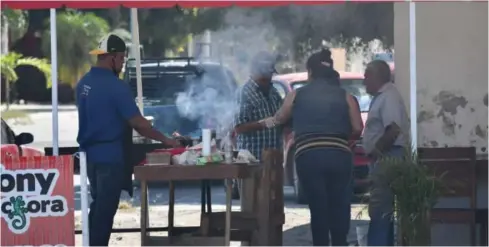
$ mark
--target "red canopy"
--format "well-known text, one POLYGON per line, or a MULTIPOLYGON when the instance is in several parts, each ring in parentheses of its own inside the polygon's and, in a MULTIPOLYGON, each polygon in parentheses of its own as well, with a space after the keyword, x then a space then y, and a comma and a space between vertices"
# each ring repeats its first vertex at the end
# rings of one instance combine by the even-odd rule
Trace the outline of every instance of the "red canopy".
MULTIPOLYGON (((276 6, 281 6, 293 4, 304 5, 318 5, 332 3, 344 3, 346 0, 322 1, 241 1, 143 1, 75 1, 55 1, 33 0, 29 1, 19 0, 1 0, 1 5, 2 9, 6 7, 14 9, 44 9, 65 7, 78 9, 82 8, 85 9, 90 8, 94 9, 99 8, 112 8, 121 6, 129 8, 166 8, 175 6, 177 4, 182 7, 229 7, 234 5, 241 7, 253 7, 276 6)), ((368 0, 365 2, 373 2, 368 0)))

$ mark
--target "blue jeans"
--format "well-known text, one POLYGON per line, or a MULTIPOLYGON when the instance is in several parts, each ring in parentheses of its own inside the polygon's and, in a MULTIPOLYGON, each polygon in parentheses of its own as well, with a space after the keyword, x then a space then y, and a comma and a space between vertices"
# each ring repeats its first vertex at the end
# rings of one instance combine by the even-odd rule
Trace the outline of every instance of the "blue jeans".
POLYGON ((90 184, 90 192, 93 200, 90 206, 89 217, 89 246, 108 246, 113 224, 113 220, 119 205, 120 195, 122 191, 124 170, 122 164, 98 164, 88 163, 87 168, 87 173, 90 184))
POLYGON ((311 227, 313 242, 313 246, 348 246, 347 237, 350 227, 352 187, 352 173, 353 167, 352 154, 346 151, 327 148, 317 148, 305 152, 296 158, 296 164, 297 174, 307 200, 309 206, 311 218, 311 227))
MULTIPOLYGON (((392 218, 392 214, 394 205, 394 197, 389 187, 379 181, 373 180, 372 185, 368 209, 370 218, 369 229, 367 239, 367 246, 394 246, 394 223, 392 218)), ((404 148, 400 147, 394 147, 385 155, 389 156, 400 157, 404 154, 404 148)), ((374 162, 370 168, 370 173, 375 173, 377 170, 377 163, 374 162)))

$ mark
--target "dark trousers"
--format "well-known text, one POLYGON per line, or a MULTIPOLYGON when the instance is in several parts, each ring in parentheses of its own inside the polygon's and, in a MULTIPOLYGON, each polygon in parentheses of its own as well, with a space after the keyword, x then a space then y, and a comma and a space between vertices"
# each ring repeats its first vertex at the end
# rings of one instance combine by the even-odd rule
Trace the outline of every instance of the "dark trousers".
POLYGON ((348 246, 347 237, 350 226, 350 222, 352 190, 352 171, 353 165, 352 158, 352 154, 346 151, 327 148, 319 148, 306 151, 296 158, 296 164, 297 174, 309 205, 311 218, 311 227, 313 242, 313 246, 348 246))
POLYGON ((123 173, 123 166, 116 164, 97 164, 89 163, 87 168, 90 185, 90 192, 93 200, 90 206, 89 217, 89 242, 90 246, 108 246, 112 228, 114 217, 118 208, 118 206, 122 189, 123 173))
MULTIPOLYGON (((394 197, 388 185, 380 181, 373 179, 371 186, 369 204, 368 210, 370 219, 369 228, 367 239, 367 246, 394 246, 394 224, 392 216, 394 208, 394 197)), ((402 147, 394 147, 387 153, 384 155, 395 157, 403 157, 405 149, 402 147)), ((378 170, 377 161, 370 165, 370 173, 375 174, 378 170)))

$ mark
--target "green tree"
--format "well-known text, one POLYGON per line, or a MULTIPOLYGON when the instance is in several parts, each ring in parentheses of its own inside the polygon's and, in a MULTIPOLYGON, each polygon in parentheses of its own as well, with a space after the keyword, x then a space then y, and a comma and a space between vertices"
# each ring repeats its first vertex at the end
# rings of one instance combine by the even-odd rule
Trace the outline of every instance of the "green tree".
MULTIPOLYGON (((9 42, 14 42, 21 38, 25 33, 27 30, 27 12, 26 12, 22 10, 17 10, 5 8, 1 10, 1 20, 8 25, 9 38, 10 38, 9 42)), ((3 29, 6 26, 2 26, 3 29)))
POLYGON ((5 55, 1 55, 0 60, 0 73, 5 81, 6 89, 6 100, 7 110, 9 109, 10 99, 10 83, 14 83, 18 80, 18 76, 15 70, 18 66, 24 66, 22 65, 32 66, 36 68, 41 71, 44 75, 47 81, 48 88, 51 87, 51 67, 49 62, 45 59, 41 59, 29 57, 23 57, 20 54, 11 52, 5 55))
MULTIPOLYGON (((84 73, 87 72, 90 66, 94 61, 94 57, 88 52, 96 47, 100 39, 109 32, 109 25, 104 19, 99 17, 92 13, 84 13, 71 10, 57 15, 57 48, 58 70, 58 76, 61 81, 74 85, 84 73)), ((46 30, 43 35, 43 52, 50 55, 50 31, 46 30)))

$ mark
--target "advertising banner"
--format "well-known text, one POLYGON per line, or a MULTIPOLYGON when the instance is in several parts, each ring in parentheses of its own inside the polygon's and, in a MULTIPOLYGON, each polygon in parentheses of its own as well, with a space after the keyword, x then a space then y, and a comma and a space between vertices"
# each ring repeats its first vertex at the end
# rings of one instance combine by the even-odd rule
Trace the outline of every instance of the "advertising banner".
POLYGON ((74 246, 74 202, 73 173, 73 160, 72 156, 7 157, 3 156, 0 164, 1 188, 1 246, 20 246, 24 245, 37 246, 44 245, 59 246, 63 245, 74 246))

